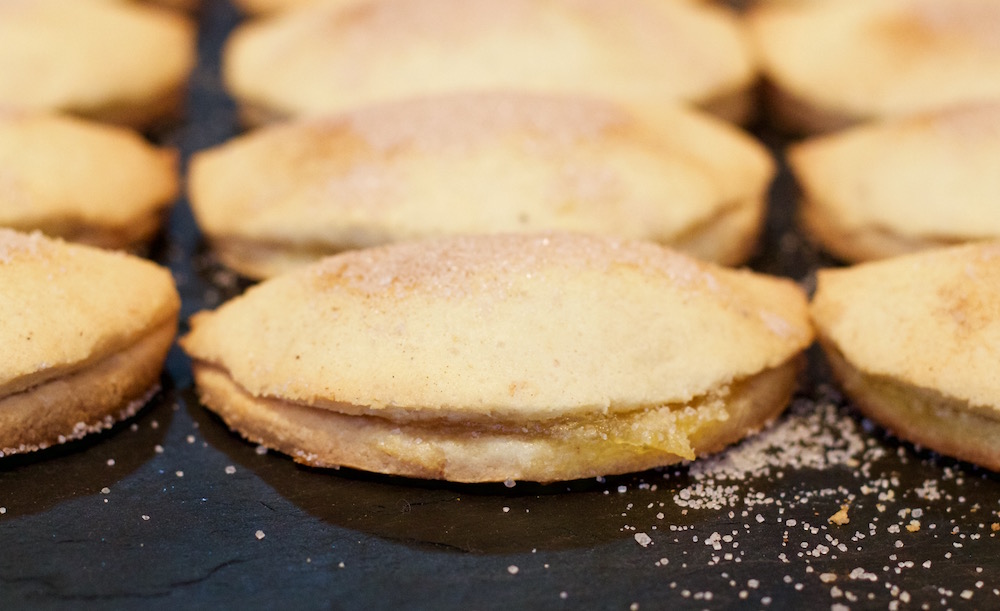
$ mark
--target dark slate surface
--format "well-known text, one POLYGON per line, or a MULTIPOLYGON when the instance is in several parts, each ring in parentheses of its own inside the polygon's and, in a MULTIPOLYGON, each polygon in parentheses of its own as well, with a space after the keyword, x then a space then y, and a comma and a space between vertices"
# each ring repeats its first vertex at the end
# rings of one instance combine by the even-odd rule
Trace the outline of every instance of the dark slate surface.
MULTIPOLYGON (((33 455, 0 459, 0 609, 94 608, 404 608, 425 609, 559 608, 646 609, 673 608, 1000 608, 1000 564, 997 542, 1000 476, 902 443, 860 418, 830 386, 820 357, 814 350, 802 390, 788 413, 772 429, 715 459, 688 467, 547 486, 457 485, 306 468, 242 441, 197 403, 186 358, 176 349, 169 358, 163 390, 139 415, 109 432, 33 455), (845 504, 850 523, 828 521, 845 504)), ((224 140, 238 130, 232 106, 218 81, 218 53, 222 38, 238 19, 232 8, 219 0, 209 0, 202 16, 201 65, 192 80, 190 120, 164 137, 186 154, 224 140)), ((204 251, 185 201, 181 201, 154 256, 173 270, 184 299, 183 317, 237 293, 243 285, 218 268, 204 251)), ((796 189, 784 172, 774 187, 772 216, 755 269, 791 276, 810 287, 814 268, 830 264, 794 231, 790 212, 796 189)), ((782 140, 762 132, 768 142, 778 148, 782 140)))

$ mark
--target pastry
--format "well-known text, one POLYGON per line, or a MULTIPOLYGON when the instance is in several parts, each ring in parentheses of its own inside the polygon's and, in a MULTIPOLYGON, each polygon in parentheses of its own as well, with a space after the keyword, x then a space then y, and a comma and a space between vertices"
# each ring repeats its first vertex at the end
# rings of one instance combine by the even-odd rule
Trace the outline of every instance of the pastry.
POLYGON ((38 229, 50 235, 103 247, 136 250, 149 241, 159 229, 167 208, 178 194, 177 156, 175 151, 153 147, 129 129, 57 115, 0 111, 0 226, 27 231, 38 229))
POLYGON ((672 107, 633 109, 584 97, 494 93, 449 95, 390 103, 332 117, 305 119, 264 128, 194 156, 190 169, 189 195, 196 218, 223 262, 250 278, 267 277, 340 250, 449 233, 526 232, 557 229, 644 238, 670 244, 703 258, 727 264, 743 263, 756 245, 773 164, 767 150, 731 125, 695 111, 672 107))
POLYGON ((337 112, 395 99, 463 91, 514 90, 541 93, 579 93, 657 105, 679 102, 698 104, 732 120, 744 120, 752 109, 750 89, 756 78, 755 64, 739 21, 724 8, 688 1, 636 0, 625 4, 614 0, 462 0, 368 0, 348 3, 323 3, 243 25, 235 30, 224 51, 223 75, 226 86, 239 103, 245 119, 252 124, 287 116, 337 112))
POLYGON ((191 13, 197 12, 201 7, 201 0, 146 0, 147 2, 171 9, 185 11, 191 13))
POLYGON ((862 412, 901 437, 941 453, 1000 471, 1000 387, 995 368, 1000 355, 1000 244, 993 242, 936 249, 843 269, 821 270, 811 312, 820 340, 837 379, 862 412))
POLYGON ((356 0, 234 0, 233 2, 243 13, 254 16, 269 15, 290 10, 298 9, 322 1, 332 3, 347 4, 356 0))
POLYGON ((1000 237, 1000 112, 1000 100, 860 126, 810 140, 791 147, 787 158, 802 190, 801 214, 805 227, 829 251, 845 260, 858 261, 887 257, 922 249, 1000 237))
POLYGON ((194 25, 182 14, 136 3, 50 0, 15 0, 0 3, 0 108, 63 111, 99 120, 145 128, 166 122, 181 110, 187 77, 195 60, 194 25))
POLYGON ((862 121, 913 114, 967 102, 1000 98, 1000 47, 997 43, 1000 26, 1000 4, 994 0, 842 0, 825 2, 779 3, 756 10, 748 21, 759 51, 763 74, 772 86, 769 102, 777 122, 792 131, 814 133, 841 128, 862 121))
POLYGON ((318 467, 343 466, 390 474, 456 481, 554 481, 641 470, 715 452, 759 428, 783 410, 794 388, 800 353, 812 340, 804 293, 790 281, 705 264, 654 244, 575 234, 452 236, 344 253, 258 284, 215 311, 197 313, 181 345, 191 355, 199 394, 206 405, 243 436, 318 467))
POLYGON ((152 263, 120 252, 111 252, 0 228, 0 386, 0 456, 33 451, 104 429, 138 411, 158 387, 161 369, 176 332, 179 301, 170 273, 152 263))

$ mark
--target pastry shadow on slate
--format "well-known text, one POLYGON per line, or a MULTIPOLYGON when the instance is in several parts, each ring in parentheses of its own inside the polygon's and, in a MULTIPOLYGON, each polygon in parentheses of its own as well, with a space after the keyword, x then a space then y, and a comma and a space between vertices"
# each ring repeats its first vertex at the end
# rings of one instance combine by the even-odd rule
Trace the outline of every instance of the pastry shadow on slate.
POLYGON ((168 375, 161 375, 161 389, 134 416, 115 424, 112 428, 42 450, 0 458, 0 488, 9 507, 14 499, 31 499, 28 505, 15 507, 18 515, 39 514, 67 500, 82 496, 98 494, 104 488, 109 488, 133 474, 156 455, 155 448, 162 443, 172 420, 178 392, 168 375))
MULTIPOLYGON (((320 469, 297 464, 290 457, 271 451, 263 454, 200 404, 194 390, 185 390, 183 399, 206 442, 233 460, 238 467, 252 472, 288 501, 324 522, 413 547, 481 554, 513 553, 546 550, 584 549, 634 537, 634 533, 622 529, 621 516, 622 490, 647 490, 654 485, 666 495, 689 484, 683 465, 637 473, 546 484, 519 482, 510 487, 502 483, 465 484, 391 476, 350 469, 320 469)), ((681 508, 668 504, 657 511, 681 513, 681 508)), ((663 524, 676 522, 667 514, 663 524)))

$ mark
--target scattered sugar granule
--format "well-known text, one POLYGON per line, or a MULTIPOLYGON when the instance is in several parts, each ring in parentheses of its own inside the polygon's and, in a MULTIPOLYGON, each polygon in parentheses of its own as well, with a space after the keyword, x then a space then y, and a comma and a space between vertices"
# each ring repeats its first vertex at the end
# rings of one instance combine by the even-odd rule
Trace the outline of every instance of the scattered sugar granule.
POLYGON ((652 543, 652 539, 645 532, 639 532, 634 535, 634 538, 639 545, 646 547, 652 543))
POLYGON ((850 522, 848 514, 849 505, 843 504, 845 505, 841 505, 840 510, 831 516, 829 517, 828 521, 833 524, 841 525, 845 525, 850 522))
POLYGON ((255 533, 255 537, 259 540, 261 540, 265 538, 265 534, 263 530, 257 530, 255 533))
POLYGON ((907 524, 906 529, 910 532, 916 532, 920 530, 921 525, 918 520, 912 520, 907 524))
POLYGON ((184 476, 184 472, 181 470, 179 470, 175 472, 176 477, 181 478, 184 476))
POLYGON ((255 449, 255 453, 258 455, 263 455, 267 454, 268 450, 267 446, 262 445, 258 445, 255 449))
POLYGON ((507 567, 508 574, 515 575, 519 572, 519 568, 515 565, 511 565, 507 567))
POLYGON ((109 487, 103 487, 100 492, 103 494, 109 494, 111 491, 109 487))
POLYGON ((150 516, 145 514, 144 513, 141 517, 143 521, 148 521, 150 520, 150 516))
POLYGON ((819 575, 819 577, 821 582, 826 583, 831 583, 837 581, 837 575, 834 573, 823 573, 819 575))
POLYGON ((115 459, 111 458, 107 460, 107 466, 114 466, 116 462, 115 459))
POLYGON ((232 465, 228 465, 230 466, 226 466, 224 471, 227 475, 231 475, 236 473, 236 467, 232 465))
POLYGON ((4 514, 7 512, 7 508, 5 507, 0 507, 0 515, 4 514))

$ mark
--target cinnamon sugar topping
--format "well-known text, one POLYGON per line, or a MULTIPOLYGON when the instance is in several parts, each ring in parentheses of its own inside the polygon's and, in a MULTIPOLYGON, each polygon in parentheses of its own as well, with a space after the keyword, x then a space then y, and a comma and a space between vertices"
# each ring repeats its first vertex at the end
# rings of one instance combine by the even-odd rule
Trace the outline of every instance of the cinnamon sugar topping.
POLYGON ((21 233, 10 229, 0 228, 0 264, 6 264, 12 262, 16 257, 25 255, 35 257, 40 255, 45 242, 42 234, 36 231, 30 234, 21 233))
POLYGON ((1000 49, 1000 3, 980 0, 951 0, 944 2, 937 0, 922 0, 912 3, 912 11, 919 24, 935 35, 956 37, 973 42, 991 50, 1000 49))
POLYGON ((516 133, 524 137, 533 137, 532 144, 539 145, 544 141, 559 147, 594 138, 608 129, 625 121, 625 115, 612 105, 584 98, 535 96, 515 94, 481 94, 477 95, 457 95, 416 100, 357 111, 349 119, 350 127, 370 146, 381 153, 405 146, 432 151, 468 148, 499 135, 516 133))
POLYGON ((347 253, 327 259, 313 270, 321 285, 331 281, 369 295, 415 290, 430 291, 445 298, 462 295, 474 290, 506 287, 514 279, 541 274, 554 269, 581 269, 598 270, 621 266, 637 268, 645 273, 664 276, 677 286, 687 289, 714 292, 719 284, 710 272, 693 259, 653 245, 599 237, 558 234, 545 234, 536 236, 500 235, 488 237, 459 237, 434 241, 398 244, 393 246, 347 253))

